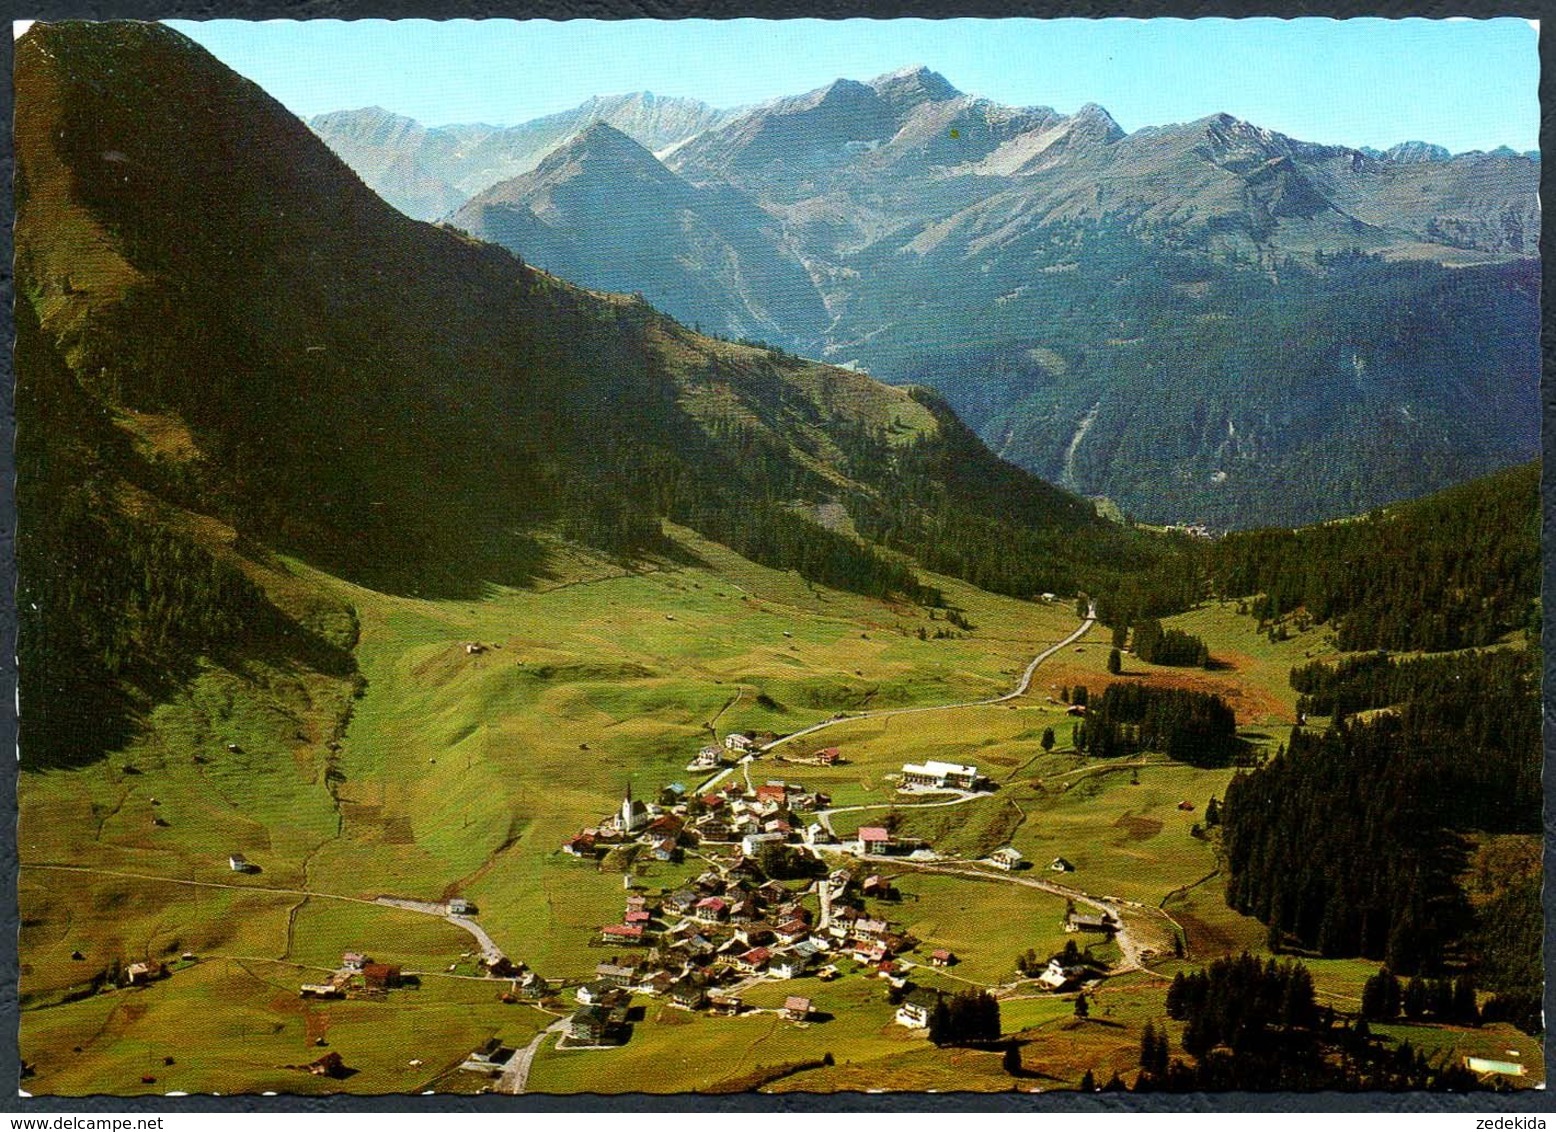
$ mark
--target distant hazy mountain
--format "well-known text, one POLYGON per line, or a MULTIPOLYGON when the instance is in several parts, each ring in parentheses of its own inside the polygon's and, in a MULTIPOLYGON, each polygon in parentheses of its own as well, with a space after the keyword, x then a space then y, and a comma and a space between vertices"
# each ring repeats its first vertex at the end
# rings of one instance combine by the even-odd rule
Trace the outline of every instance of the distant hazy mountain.
POLYGON ((307 124, 382 197, 414 218, 432 220, 446 216, 472 196, 505 179, 533 169, 545 154, 595 121, 606 122, 652 150, 659 151, 728 119, 735 112, 717 110, 693 99, 656 97, 648 92, 592 98, 576 108, 516 126, 456 125, 430 128, 377 108, 334 112, 314 117, 307 124))
POLYGON ((814 327, 809 345, 815 351, 827 311, 799 258, 784 246, 779 223, 730 186, 694 187, 664 167, 648 150, 605 122, 596 122, 550 153, 535 170, 487 189, 458 211, 451 222, 478 237, 510 248, 537 265, 582 285, 614 291, 640 291, 651 304, 723 336, 793 340, 797 328, 814 327))
POLYGON ((847 80, 731 114, 674 118, 686 136, 659 149, 662 175, 644 154, 577 157, 503 187, 461 213, 462 226, 581 281, 648 294, 678 316, 865 368, 883 379, 934 385, 1001 455, 1080 492, 1112 497, 1142 517, 1236 525, 1313 520, 1369 507, 1533 456, 1538 439, 1538 160, 1506 150, 1460 154, 1417 140, 1380 152, 1301 141, 1224 114, 1125 133, 1104 109, 1010 108, 964 94, 935 72, 913 67, 865 83, 847 80))

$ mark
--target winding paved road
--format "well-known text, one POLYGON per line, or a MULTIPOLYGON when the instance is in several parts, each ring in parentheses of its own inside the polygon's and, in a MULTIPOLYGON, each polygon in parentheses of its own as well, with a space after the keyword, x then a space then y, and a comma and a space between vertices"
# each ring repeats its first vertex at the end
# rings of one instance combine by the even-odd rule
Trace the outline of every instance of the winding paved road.
POLYGON ((864 804, 817 811, 818 821, 829 834, 836 835, 831 826, 831 817, 837 814, 875 810, 934 808, 962 804, 980 798, 987 798, 995 796, 986 792, 966 791, 954 791, 958 796, 947 801, 914 803, 905 803, 893 802, 864 804))
POLYGON ((489 968, 507 957, 480 925, 466 917, 450 913, 445 904, 381 896, 374 903, 413 912, 437 916, 473 935, 481 946, 483 958, 489 968))
POLYGON ((503 1094, 521 1094, 525 1092, 528 1078, 534 1058, 549 1034, 561 1034, 567 1027, 567 1017, 558 1019, 549 1026, 538 1033, 526 1047, 513 1055, 505 1066, 494 1091, 503 1094))
POLYGON ((759 752, 764 753, 786 743, 837 725, 858 720, 926 712, 995 705, 1018 698, 1027 692, 1036 669, 1041 663, 1087 634, 1096 622, 1096 608, 1093 604, 1078 629, 1061 641, 1038 654, 1027 666, 1014 690, 992 698, 957 703, 874 710, 840 715, 802 729, 758 748, 759 752))
POLYGON ((82 866, 40 863, 22 863, 18 869, 72 872, 116 877, 185 886, 327 899, 381 907, 392 907, 416 913, 437 916, 477 937, 489 965, 505 957, 503 953, 480 926, 467 918, 451 914, 445 904, 410 900, 383 896, 373 899, 309 890, 277 887, 258 884, 239 884, 196 880, 82 866))

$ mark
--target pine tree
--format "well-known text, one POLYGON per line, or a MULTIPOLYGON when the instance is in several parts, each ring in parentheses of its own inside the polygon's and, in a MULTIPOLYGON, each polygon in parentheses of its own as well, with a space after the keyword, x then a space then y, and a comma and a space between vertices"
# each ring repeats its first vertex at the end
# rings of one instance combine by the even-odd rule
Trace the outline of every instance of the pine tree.
POLYGON ((1117 675, 1121 674, 1122 663, 1120 650, 1114 647, 1110 652, 1107 663, 1107 667, 1110 674, 1117 675))
POLYGON ((1052 727, 1050 726, 1045 728, 1041 737, 1040 744, 1043 750, 1047 752, 1051 751, 1055 744, 1055 735, 1052 727))
POLYGON ((1093 1071, 1092 1069, 1088 1068, 1083 1075, 1078 1086, 1080 1092, 1087 1093, 1096 1092, 1097 1088, 1093 1071))
POLYGON ((1473 980, 1469 974, 1463 974, 1456 980, 1454 986, 1452 1020, 1459 1024, 1469 1026, 1479 1026, 1480 1017, 1473 980))
POLYGON ((1077 994, 1074 1004, 1074 1016, 1078 1019, 1084 1020, 1089 1017, 1089 1005, 1085 993, 1077 994))

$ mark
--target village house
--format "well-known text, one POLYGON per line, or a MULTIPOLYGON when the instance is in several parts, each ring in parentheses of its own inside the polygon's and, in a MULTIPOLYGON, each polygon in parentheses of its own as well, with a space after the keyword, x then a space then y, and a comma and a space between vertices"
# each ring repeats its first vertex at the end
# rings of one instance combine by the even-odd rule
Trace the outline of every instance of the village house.
POLYGON ((1118 930, 1119 924, 1116 918, 1109 911, 1098 914, 1083 914, 1067 911, 1063 929, 1068 933, 1081 932, 1094 932, 1110 936, 1118 930))
POLYGON ((639 924, 618 924, 601 927, 601 935, 606 943, 641 944, 644 938, 644 927, 639 924))
POLYGON ((729 918, 731 923, 751 923, 760 918, 760 909, 756 897, 744 897, 733 902, 730 908, 729 918))
POLYGON ((707 923, 720 923, 728 920, 728 904, 723 898, 716 896, 710 896, 698 901, 695 906, 693 914, 697 920, 707 923))
POLYGON ((790 900, 794 894, 778 880, 765 880, 757 889, 758 893, 767 901, 778 903, 790 900))
POLYGON ((756 973, 765 969, 772 958, 773 954, 771 950, 764 946, 758 946, 736 957, 734 961, 735 966, 741 970, 750 973, 756 973))
POLYGON ((877 874, 872 874, 865 879, 861 886, 861 891, 864 896, 879 899, 891 899, 894 894, 893 889, 889 881, 877 874))
POLYGON ((883 943, 867 940, 859 940, 854 943, 851 950, 852 956, 856 962, 863 964, 878 964, 885 961, 890 957, 887 947, 883 943))
POLYGON ((598 1005, 609 1006, 616 1005, 627 997, 620 984, 610 980, 600 979, 578 988, 575 993, 577 1000, 586 1005, 598 1005))
POLYGON ((705 746, 699 750, 696 756, 686 768, 689 771, 704 771, 718 768, 723 763, 723 754, 717 746, 705 746))
POLYGON ((832 831, 819 822, 805 827, 803 831, 803 837, 806 843, 812 845, 834 845, 838 843, 838 839, 832 831))
POLYGON ((870 918, 860 918, 853 924, 853 931, 858 935, 865 937, 877 938, 886 934, 889 930, 889 925, 887 921, 870 918))
POLYGON ((582 858, 597 856, 597 834, 588 832, 577 834, 562 845, 563 851, 573 856, 582 858))
POLYGON ((787 838, 786 834, 779 832, 759 832, 745 835, 741 840, 742 852, 748 856, 754 856, 761 845, 771 843, 781 844, 786 842, 787 838))
POLYGON ((351 971, 361 971, 364 966, 372 960, 364 953, 353 951, 349 951, 342 954, 342 968, 351 971))
POLYGON ((755 921, 736 930, 734 939, 749 946, 755 946, 769 944, 775 940, 775 933, 772 925, 764 921, 755 921))
POLYGON ((338 1052, 330 1051, 306 1066, 308 1072, 312 1075, 339 1079, 346 1076, 348 1072, 342 1057, 338 1052))
POLYGON ((598 963, 595 969, 596 980, 609 983, 618 987, 625 987, 633 983, 638 976, 635 968, 610 962, 598 963))
POLYGON ((400 966, 377 963, 366 963, 361 972, 367 989, 380 991, 398 987, 403 983, 400 966))
POLYGON ((466 898, 456 897, 449 900, 447 906, 448 913, 452 915, 469 915, 474 914, 475 909, 466 898))
POLYGON ((667 862, 678 862, 682 856, 682 851, 674 837, 666 837, 652 843, 651 854, 655 860, 667 862))
POLYGON ((710 1012, 728 1016, 738 1015, 743 1009, 743 1000, 738 996, 719 991, 711 991, 708 995, 708 1004, 710 1012))
POLYGON ((229 866, 231 871, 242 873, 250 873, 258 871, 257 867, 247 860, 243 853, 235 853, 229 854, 229 866))
POLYGON ((768 973, 774 977, 786 980, 800 978, 814 965, 815 959, 808 954, 794 949, 775 955, 768 968, 768 973))
POLYGON ((818 750, 812 755, 812 759, 817 763, 824 766, 836 765, 842 759, 841 750, 834 746, 818 750))
POLYGON ((726 736, 724 743, 726 749, 739 753, 744 753, 750 750, 753 745, 752 740, 745 735, 736 733, 726 736))
POLYGON ((810 932, 810 925, 799 919, 792 919, 779 924, 775 929, 775 937, 780 944, 787 945, 792 945, 806 938, 810 932))
POLYGON ((782 1016, 788 1021, 802 1022, 808 1019, 812 1010, 811 1000, 807 997, 790 995, 786 998, 782 1010, 782 1016))
POLYGON ((884 855, 889 851, 892 841, 891 835, 886 829, 879 827, 863 827, 858 832, 858 836, 861 852, 866 855, 884 855))
POLYGON ((676 976, 668 971, 658 971, 637 984, 637 989, 650 996, 657 997, 664 996, 676 981, 676 976))
POLYGON ((499 1038, 493 1037, 477 1049, 472 1051, 459 1067, 461 1071, 480 1073, 491 1076, 497 1076, 515 1052, 510 1048, 503 1047, 499 1038))
POLYGON ((895 1021, 910 1029, 927 1029, 939 998, 935 992, 921 987, 908 992, 895 1013, 895 1021))
POLYGON ((1082 966, 1066 966, 1057 958, 1052 958, 1041 974, 1037 975, 1037 982, 1053 991, 1061 991, 1074 985, 1084 978, 1087 969, 1082 966))
POLYGON ((1073 872, 1075 869, 1075 865, 1063 857, 1057 857, 1050 863, 1050 870, 1057 872, 1073 872))
POLYGON ((125 969, 125 976, 128 984, 132 986, 141 985, 165 977, 168 969, 161 962, 138 962, 129 964, 125 969))
POLYGON ((610 1026, 610 1012, 602 1006, 592 1005, 582 1007, 569 1017, 567 1035, 569 1041, 581 1045, 597 1045, 605 1042, 610 1026))
POLYGON ((1015 871, 1023 867, 1026 863, 1023 854, 1012 846, 1006 845, 994 851, 987 859, 989 864, 1006 871, 1015 871))
POLYGON ((976 789, 985 781, 976 766, 946 763, 932 760, 922 764, 904 764, 901 774, 901 781, 904 786, 970 790, 976 789))
POLYGON ((685 1009, 694 1010, 703 1006, 706 1001, 706 991, 702 985, 692 980, 682 980, 672 985, 668 992, 669 1001, 675 1005, 685 1009))
POLYGON ((955 964, 957 959, 953 952, 947 949, 934 949, 930 955, 930 961, 933 966, 944 968, 955 964))
POLYGON ((335 999, 345 997, 344 988, 333 984, 301 984, 299 994, 299 998, 335 999))
POLYGON ((684 818, 672 813, 667 813, 656 817, 648 823, 643 832, 651 838, 677 838, 685 826, 684 818))

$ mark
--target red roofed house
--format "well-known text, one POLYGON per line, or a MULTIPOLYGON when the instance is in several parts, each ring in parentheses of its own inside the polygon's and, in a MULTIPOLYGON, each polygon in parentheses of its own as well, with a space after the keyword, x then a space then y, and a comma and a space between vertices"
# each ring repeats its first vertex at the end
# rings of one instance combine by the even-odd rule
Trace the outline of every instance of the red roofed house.
POLYGON ((640 925, 617 924, 604 926, 601 930, 602 937, 608 942, 641 943, 644 935, 644 928, 640 925))
POLYGON ((766 947, 760 946, 752 949, 739 956, 736 961, 739 965, 752 971, 756 971, 765 967, 772 957, 772 951, 766 947))
POLYGON ((890 845, 892 839, 888 831, 880 827, 864 827, 859 830, 858 834, 862 850, 866 854, 884 854, 890 845))
POLYGON ((939 967, 946 967, 956 963, 956 958, 952 952, 946 949, 937 949, 931 952, 930 958, 933 965, 939 967))
POLYGON ((775 930, 776 937, 781 943, 790 944, 806 937, 810 931, 810 926, 803 920, 797 918, 780 924, 775 930))
POLYGON ((787 801, 787 787, 780 783, 767 783, 756 787, 755 798, 758 803, 775 803, 781 806, 787 801))
POLYGON ((809 1017, 812 1004, 809 998, 801 996, 788 996, 785 1000, 782 1013, 787 1020, 796 1021, 804 1021, 809 1017))
POLYGON ((815 760, 823 765, 832 765, 838 762, 841 757, 841 752, 839 748, 835 747, 828 747, 815 752, 813 756, 815 760))
POLYGON ((720 897, 707 897, 695 904, 694 915, 696 919, 706 922, 721 922, 727 919, 728 913, 728 903, 720 897))

